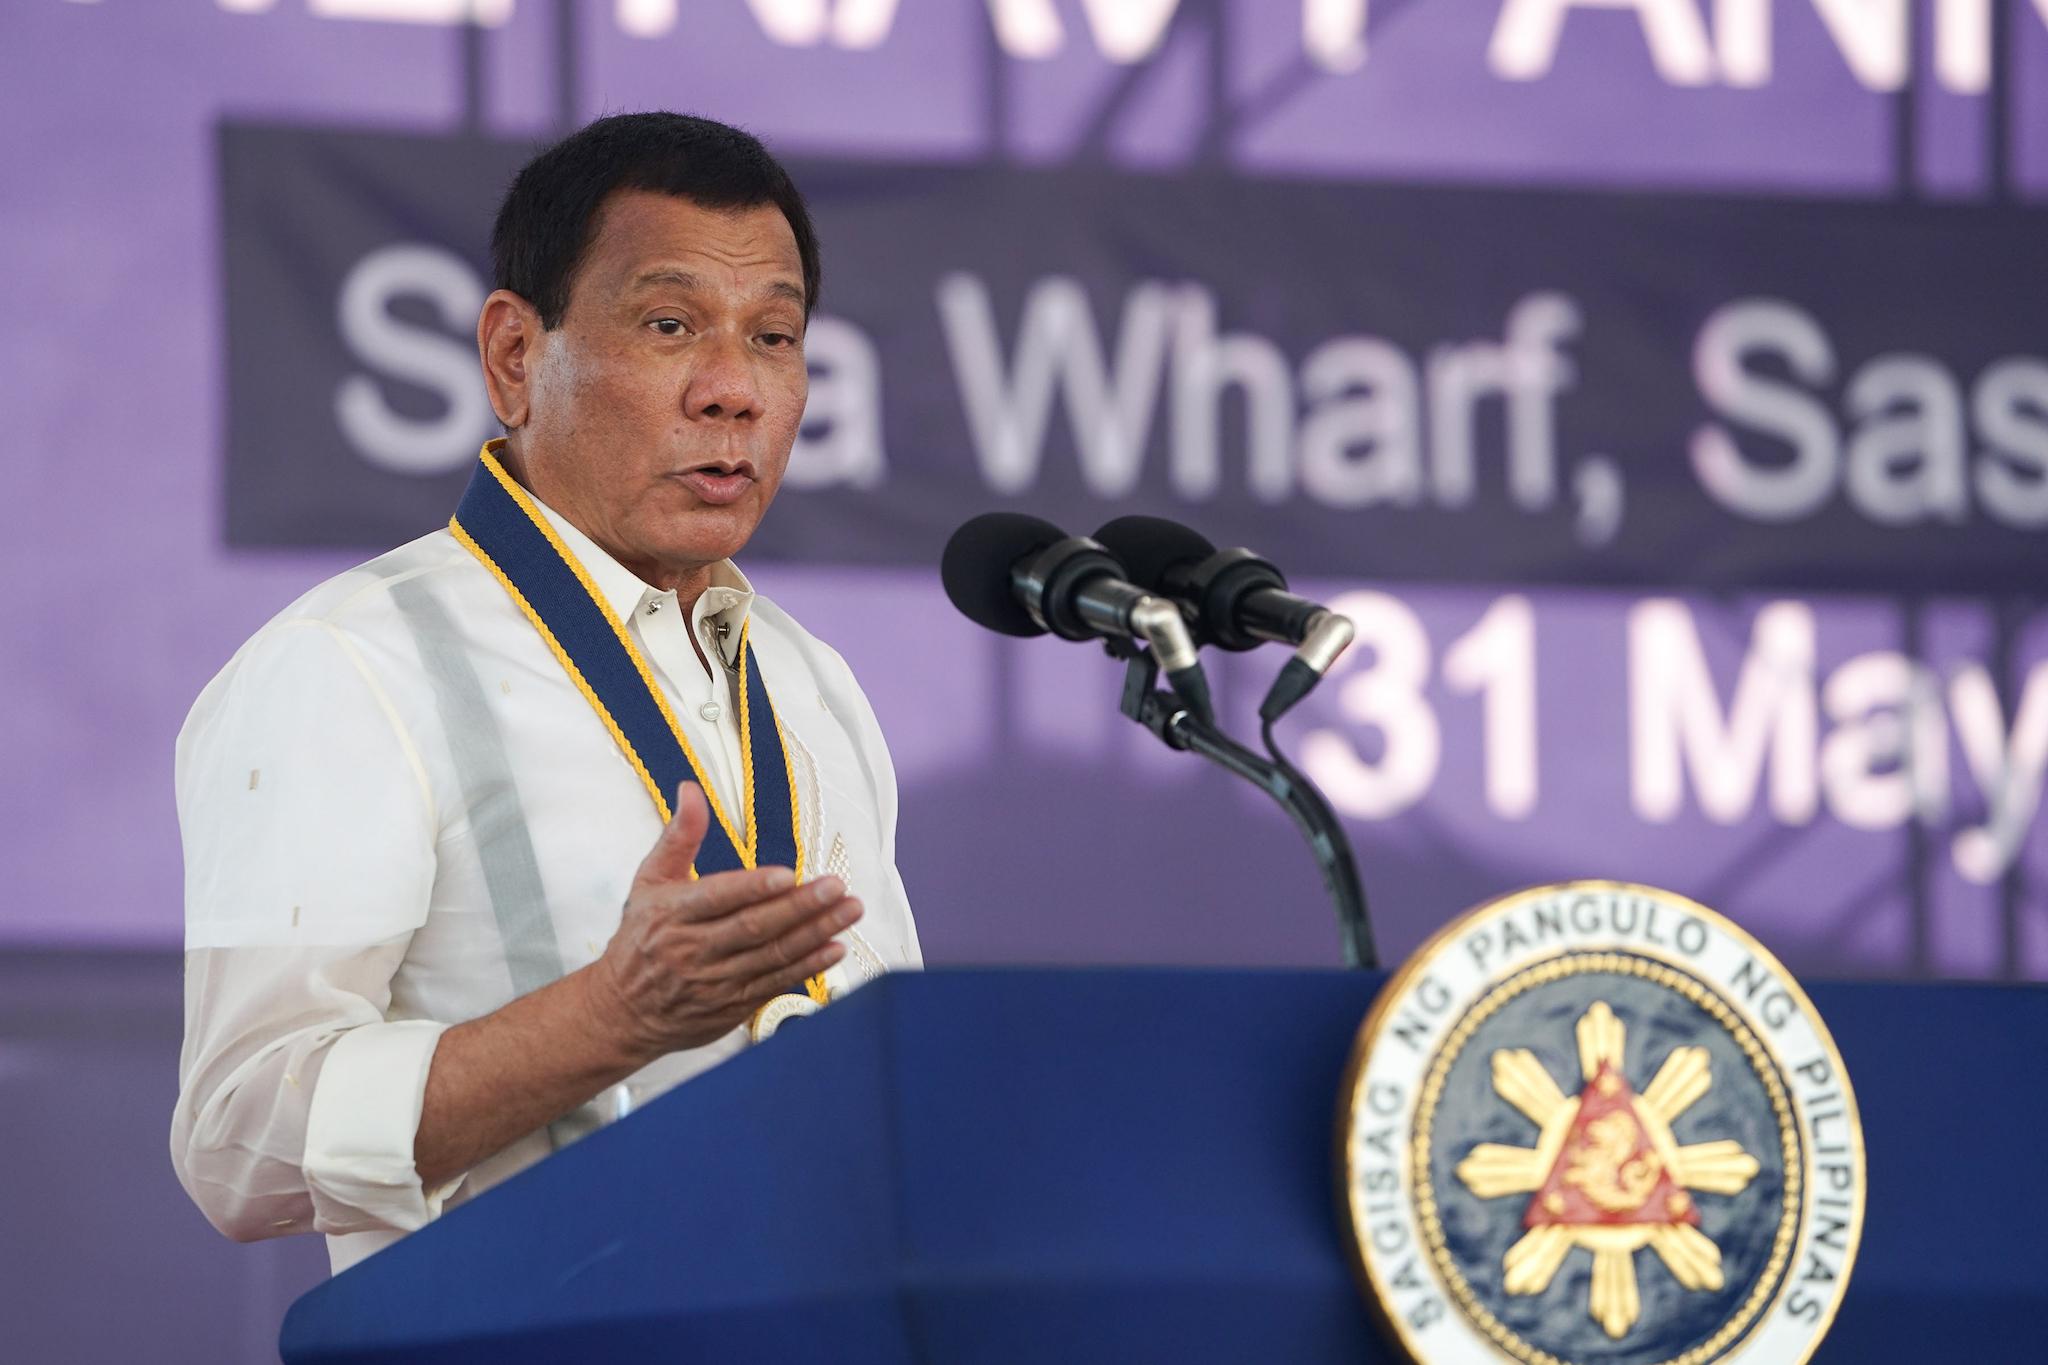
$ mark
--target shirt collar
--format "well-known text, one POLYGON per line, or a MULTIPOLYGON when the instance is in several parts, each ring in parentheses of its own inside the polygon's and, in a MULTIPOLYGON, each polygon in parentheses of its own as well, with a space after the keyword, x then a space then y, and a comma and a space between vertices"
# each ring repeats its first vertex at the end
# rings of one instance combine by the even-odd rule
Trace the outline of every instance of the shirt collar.
MULTIPOLYGON (((570 521, 529 492, 530 498, 568 549, 584 567, 602 602, 618 621, 631 622, 637 614, 674 610, 676 593, 654 588, 620 563, 570 521)), ((702 637, 705 622, 727 627, 722 638, 713 631, 713 640, 722 639, 726 663, 736 663, 741 628, 747 620, 756 594, 749 580, 729 558, 711 566, 708 585, 692 609, 692 629, 702 637)))

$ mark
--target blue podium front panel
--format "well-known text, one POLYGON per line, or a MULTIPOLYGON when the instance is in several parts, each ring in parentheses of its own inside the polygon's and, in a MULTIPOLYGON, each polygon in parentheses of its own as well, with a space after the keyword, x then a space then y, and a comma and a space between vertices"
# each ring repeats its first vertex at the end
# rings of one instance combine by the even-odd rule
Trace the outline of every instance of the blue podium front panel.
POLYGON ((1869 1172, 1868 1204, 1862 1245, 1841 1314, 1814 1361, 1819 1365, 1907 1362, 2028 1362, 2048 1360, 2048 1094, 2043 1054, 2048 1048, 2048 990, 2041 987, 1822 983, 1809 991, 1838 1042, 1861 1109, 1869 1172))
MULTIPOLYGON (((1379 978, 1345 973, 1132 971, 931 973, 885 980, 563 1152, 305 1296, 285 1324, 288 1362, 826 1359, 845 1362, 1392 1361, 1349 1275, 1333 1174, 1335 1104, 1345 1058, 1379 978)), ((2032 1056, 2048 1038, 2048 991, 1841 984, 1812 991, 1840 1044, 1862 1103, 1871 1174, 1868 1224, 1850 1295, 1819 1361, 2027 1360, 2048 1301, 2048 1187, 2035 1156, 2046 1119, 2032 1056)))

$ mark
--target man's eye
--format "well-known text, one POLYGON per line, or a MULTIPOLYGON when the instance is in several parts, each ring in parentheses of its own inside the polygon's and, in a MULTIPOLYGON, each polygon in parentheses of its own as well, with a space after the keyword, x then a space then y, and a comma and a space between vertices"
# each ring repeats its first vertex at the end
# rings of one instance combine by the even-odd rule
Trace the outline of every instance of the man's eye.
POLYGON ((763 341, 774 348, 786 348, 796 345, 795 335, 776 332, 763 334, 763 341))
POLYGON ((662 318, 653 321, 650 325, 664 336, 675 336, 681 334, 684 328, 683 322, 675 318, 662 318))

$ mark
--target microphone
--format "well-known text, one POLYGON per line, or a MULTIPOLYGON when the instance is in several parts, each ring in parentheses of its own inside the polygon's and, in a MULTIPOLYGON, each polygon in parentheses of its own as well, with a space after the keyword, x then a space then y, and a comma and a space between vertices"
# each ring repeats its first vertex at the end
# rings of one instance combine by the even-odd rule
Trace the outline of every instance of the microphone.
POLYGON ((1352 641, 1356 631, 1351 622, 1316 603, 1287 591, 1285 578, 1274 565, 1245 548, 1218 551, 1210 541, 1187 526, 1162 518, 1134 514, 1112 520, 1097 531, 1096 539, 1130 570, 1130 581, 1178 601, 1194 621, 1198 639, 1238 652, 1268 641, 1299 646, 1260 708, 1262 720, 1276 720, 1311 691, 1352 641))
POLYGON ((961 613, 989 630, 1022 638, 1051 633, 1068 640, 1135 639, 1146 642, 1177 696, 1198 719, 1208 723, 1213 712, 1196 645, 1178 608, 1130 583, 1119 560, 1094 539, 1070 536, 1048 521, 1022 513, 990 512, 971 519, 956 530, 943 551, 941 571, 946 594, 961 613))

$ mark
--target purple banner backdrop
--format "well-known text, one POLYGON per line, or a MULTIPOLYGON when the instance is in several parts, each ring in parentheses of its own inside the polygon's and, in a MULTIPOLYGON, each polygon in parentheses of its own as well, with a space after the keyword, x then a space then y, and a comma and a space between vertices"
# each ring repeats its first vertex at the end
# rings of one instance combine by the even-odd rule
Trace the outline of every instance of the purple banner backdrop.
MULTIPOLYGON (((477 32, 450 23, 465 6, 436 0, 248 0, 143 4, 23 0, 0 13, 0 243, 9 303, 0 324, 13 495, 1 563, 19 587, 0 609, 9 893, 0 920, 6 942, 171 946, 179 937, 179 860, 170 800, 170 744, 191 697, 257 623, 359 552, 229 545, 226 241, 216 140, 223 121, 524 138, 605 110, 678 106, 741 122, 807 161, 1087 166, 1099 171, 1824 196, 1875 206, 1913 196, 2012 206, 2048 194, 2048 16, 2038 6, 1949 0, 1917 8, 1913 35, 1885 27, 1885 5, 1647 0, 1628 9, 1538 0, 1345 1, 637 0, 570 6, 486 0, 477 32)), ((1545 586, 1313 581, 1360 616, 1368 642, 1289 734, 1350 823, 1392 954, 1466 904, 1521 883, 1577 874, 1659 881, 1730 911, 1805 971, 2048 976, 2048 868, 2038 801, 2048 750, 2048 632, 2031 611, 2042 561, 2037 537, 2012 553, 2010 582, 1988 597, 1792 596, 1752 582, 1740 598, 1572 585, 1569 565, 1545 586)), ((1114 715, 1114 678, 1083 650, 984 638, 949 612, 928 569, 772 560, 758 565, 762 584, 851 658, 891 735, 904 788, 902 863, 933 960, 1334 961, 1334 932, 1294 833, 1251 794, 1162 750, 1114 715)), ((1275 656, 1222 669, 1232 715, 1242 723, 1275 656)), ((1329 269, 1370 276, 1372 260, 1331 259, 1329 269)), ((863 263, 841 253, 827 271, 856 277, 863 263)))

